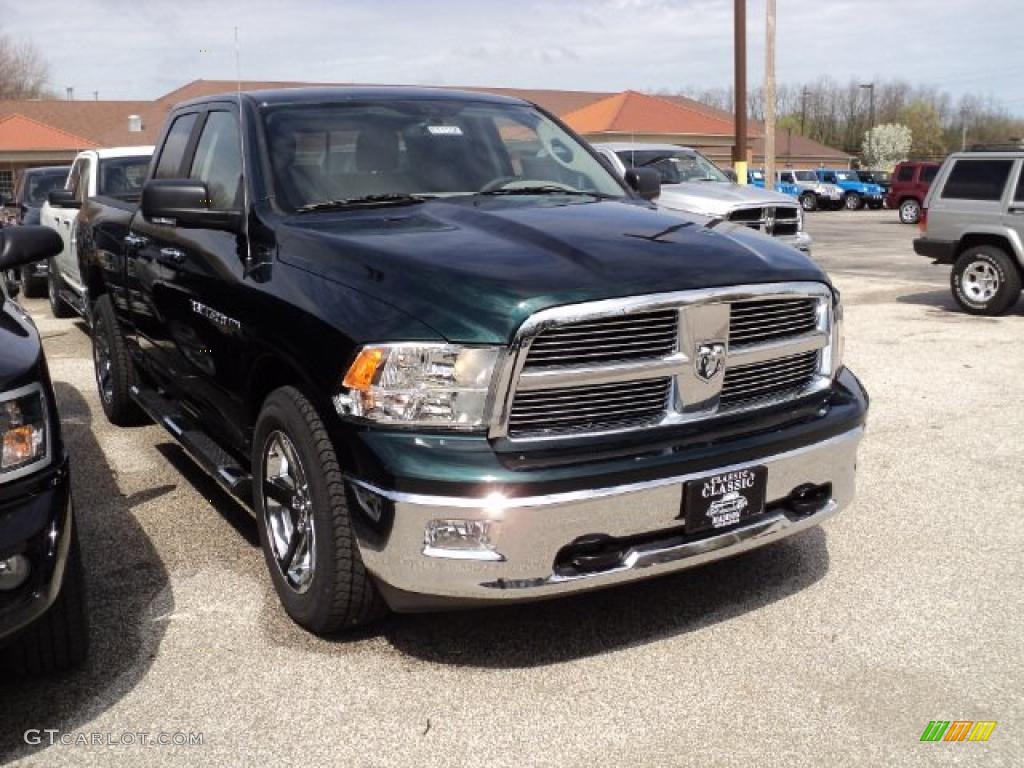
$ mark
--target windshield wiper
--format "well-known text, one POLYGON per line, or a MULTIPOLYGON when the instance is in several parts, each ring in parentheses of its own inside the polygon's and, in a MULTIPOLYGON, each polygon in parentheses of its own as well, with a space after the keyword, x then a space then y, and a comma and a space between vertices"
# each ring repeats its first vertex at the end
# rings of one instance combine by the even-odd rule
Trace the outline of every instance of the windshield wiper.
POLYGON ((392 205, 406 205, 422 203, 432 198, 427 196, 402 193, 389 193, 385 194, 377 194, 354 198, 329 200, 306 204, 296 209, 296 213, 303 213, 330 210, 340 210, 350 208, 387 206, 392 205))
POLYGON ((568 189, 555 185, 538 185, 534 186, 492 190, 479 192, 480 195, 493 196, 536 195, 560 195, 583 196, 599 198, 608 198, 612 196, 600 192, 568 189))

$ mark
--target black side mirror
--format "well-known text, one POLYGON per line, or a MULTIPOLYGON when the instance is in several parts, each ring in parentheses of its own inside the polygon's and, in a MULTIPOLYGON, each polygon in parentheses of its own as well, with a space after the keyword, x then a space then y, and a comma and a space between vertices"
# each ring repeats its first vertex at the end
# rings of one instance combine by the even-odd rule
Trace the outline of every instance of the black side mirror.
POLYGON ((147 181, 143 187, 140 208, 144 218, 152 223, 185 228, 210 229, 237 233, 241 231, 242 215, 240 211, 211 210, 209 192, 205 183, 187 179, 163 179, 147 181))
POLYGON ((4 228, 0 234, 2 241, 0 245, 0 270, 13 269, 54 257, 63 250, 63 242, 59 234, 50 228, 38 225, 25 225, 23 226, 4 228))
POLYGON ((658 171, 650 168, 631 168, 626 171, 625 178, 627 185, 635 191, 638 195, 647 200, 655 200, 661 193, 661 176, 658 171))
POLYGON ((81 202, 75 197, 71 191, 64 189, 56 189, 50 191, 47 196, 48 201, 51 206, 63 208, 81 208, 81 202))

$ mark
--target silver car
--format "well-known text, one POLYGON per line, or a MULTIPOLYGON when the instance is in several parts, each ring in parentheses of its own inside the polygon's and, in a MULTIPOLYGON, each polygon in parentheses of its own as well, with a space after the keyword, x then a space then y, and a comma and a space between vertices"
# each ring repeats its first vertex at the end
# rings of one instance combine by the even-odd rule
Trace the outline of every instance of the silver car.
POLYGON ((913 241, 916 253, 934 259, 936 264, 953 264, 950 280, 953 297, 962 309, 972 314, 999 315, 1007 312, 1019 301, 1024 277, 1024 145, 977 147, 971 151, 952 154, 943 164, 929 190, 920 222, 923 236, 913 241))
POLYGON ((813 241, 803 228, 803 212, 798 202, 791 196, 757 187, 735 184, 713 163, 694 149, 668 144, 618 142, 593 144, 595 148, 622 177, 630 167, 652 167, 662 175, 662 186, 657 204, 665 209, 732 221, 762 232, 809 254, 813 241))

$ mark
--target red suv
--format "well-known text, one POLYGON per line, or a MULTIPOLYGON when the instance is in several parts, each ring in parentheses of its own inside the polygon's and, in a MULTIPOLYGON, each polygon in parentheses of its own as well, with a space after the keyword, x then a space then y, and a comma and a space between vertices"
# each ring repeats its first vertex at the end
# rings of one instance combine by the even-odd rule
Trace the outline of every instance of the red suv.
POLYGON ((891 186, 885 198, 886 205, 891 209, 898 208, 900 221, 905 224, 915 224, 919 222, 924 201, 932 181, 935 177, 941 164, 937 162, 923 162, 909 161, 897 164, 891 178, 891 186))

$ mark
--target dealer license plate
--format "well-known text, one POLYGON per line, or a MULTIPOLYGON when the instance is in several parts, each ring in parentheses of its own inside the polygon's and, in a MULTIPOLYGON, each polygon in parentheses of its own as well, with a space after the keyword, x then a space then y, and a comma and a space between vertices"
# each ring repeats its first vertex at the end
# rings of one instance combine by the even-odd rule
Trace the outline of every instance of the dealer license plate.
POLYGON ((682 515, 687 533, 733 526, 747 518, 755 516, 764 512, 766 502, 767 468, 762 466, 730 471, 687 482, 684 487, 682 515))

